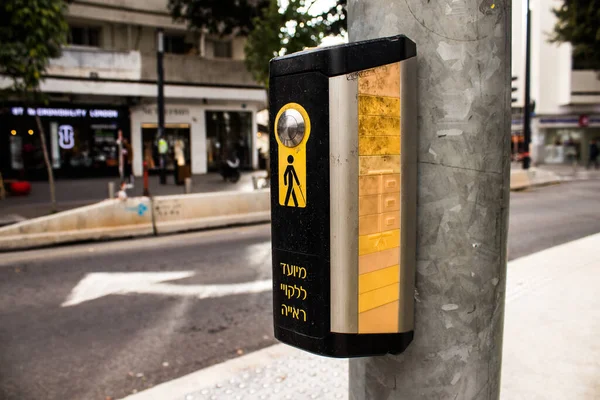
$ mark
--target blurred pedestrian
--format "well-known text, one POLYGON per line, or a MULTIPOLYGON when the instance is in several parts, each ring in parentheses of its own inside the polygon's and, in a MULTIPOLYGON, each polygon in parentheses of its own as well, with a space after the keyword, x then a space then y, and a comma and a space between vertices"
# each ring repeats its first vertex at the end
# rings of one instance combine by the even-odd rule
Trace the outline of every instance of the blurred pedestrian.
POLYGON ((128 186, 127 182, 125 180, 121 182, 121 184, 119 192, 117 194, 117 198, 122 201, 123 201, 127 200, 128 196, 126 191, 128 186))
POLYGON ((598 157, 600 154, 599 148, 596 142, 596 139, 592 139, 589 146, 589 158, 587 166, 588 170, 589 169, 593 163, 596 169, 600 168, 599 167, 598 157))
POLYGON ((123 178, 128 184, 128 188, 134 188, 134 180, 132 171, 133 153, 132 147, 129 142, 126 138, 124 138, 122 148, 122 163, 124 171, 123 178))
POLYGON ((166 184, 166 171, 167 155, 169 146, 167 140, 161 136, 158 140, 157 144, 159 156, 160 168, 160 184, 166 184))

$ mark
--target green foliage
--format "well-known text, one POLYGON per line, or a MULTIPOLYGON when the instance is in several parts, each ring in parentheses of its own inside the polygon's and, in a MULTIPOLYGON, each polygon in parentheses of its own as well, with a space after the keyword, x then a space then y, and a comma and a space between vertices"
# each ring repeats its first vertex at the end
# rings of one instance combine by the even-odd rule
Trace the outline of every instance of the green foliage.
POLYGON ((252 30, 254 18, 260 15, 262 10, 269 6, 269 0, 169 0, 168 7, 173 17, 177 21, 182 21, 187 22, 188 26, 193 30, 207 29, 209 32, 224 35, 235 33, 246 35, 252 30))
POLYGON ((41 79, 47 68, 50 59, 61 55, 61 45, 66 42, 68 31, 68 25, 65 19, 66 3, 61 0, 1 0, 0 5, 0 74, 12 78, 13 84, 10 90, 18 92, 22 96, 38 91, 41 79))
POLYGON ((564 0, 564 4, 553 11, 558 19, 551 42, 567 42, 572 44, 575 63, 575 68, 600 70, 600 0, 564 0))
POLYGON ((337 4, 322 14, 315 15, 310 12, 312 6, 320 0, 309 1, 305 0, 289 0, 286 7, 281 9, 277 0, 270 0, 269 6, 262 10, 261 16, 256 18, 253 23, 255 28, 248 36, 245 49, 246 57, 246 66, 257 82, 268 86, 269 68, 269 60, 276 56, 288 54, 302 50, 306 48, 318 46, 324 37, 344 33, 346 29, 346 0, 339 0, 337 4))
POLYGON ((313 5, 324 0, 284 0, 284 7, 276 0, 169 0, 168 6, 174 20, 187 22, 189 28, 193 30, 205 30, 212 34, 225 35, 234 34, 248 36, 246 47, 246 66, 258 82, 268 86, 268 70, 269 60, 277 55, 287 54, 309 47, 317 46, 325 36, 343 33, 346 29, 346 0, 337 0, 336 5, 318 15, 310 12, 313 5))

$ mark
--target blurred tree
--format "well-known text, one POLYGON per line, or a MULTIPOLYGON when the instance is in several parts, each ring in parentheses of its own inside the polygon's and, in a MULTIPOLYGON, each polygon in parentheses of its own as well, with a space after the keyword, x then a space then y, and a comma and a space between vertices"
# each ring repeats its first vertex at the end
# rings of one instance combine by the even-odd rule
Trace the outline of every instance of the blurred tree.
MULTIPOLYGON (((0 74, 9 78, 12 85, 2 90, 3 97, 17 97, 25 101, 34 102, 47 102, 46 98, 40 91, 40 83, 51 58, 59 57, 61 53, 61 46, 66 43, 68 31, 68 25, 65 19, 66 3, 62 0, 0 0, 0 74)), ((48 154, 44 131, 40 118, 36 115, 36 122, 40 136, 44 158, 48 173, 52 211, 56 212, 56 202, 53 173, 48 154)))
POLYGON ((573 48, 574 68, 579 69, 592 69, 600 71, 600 0, 564 0, 563 6, 553 10, 558 20, 551 38, 551 42, 570 42, 573 48))
POLYGON ((260 15, 262 9, 266 8, 269 4, 269 0, 169 0, 168 7, 173 17, 177 21, 187 22, 189 28, 193 30, 205 30, 211 33, 226 35, 232 33, 246 35, 252 30, 254 22, 254 18, 260 15))
POLYGON ((346 29, 346 0, 336 0, 335 5, 321 13, 313 13, 310 9, 326 0, 286 0, 279 2, 275 0, 169 0, 169 9, 175 21, 185 21, 191 30, 202 30, 213 34, 224 35, 234 34, 248 36, 246 47, 246 66, 258 82, 268 86, 268 61, 276 55, 288 54, 309 47, 317 46, 325 36, 342 34, 346 29))
POLYGON ((317 47, 326 36, 343 34, 346 30, 346 0, 338 0, 334 6, 321 13, 311 13, 311 8, 321 0, 289 0, 282 7, 277 0, 270 0, 269 6, 262 10, 262 15, 254 19, 254 28, 248 36, 245 49, 246 57, 246 65, 256 81, 268 87, 269 67, 269 60, 276 56, 300 51, 308 47, 317 47))

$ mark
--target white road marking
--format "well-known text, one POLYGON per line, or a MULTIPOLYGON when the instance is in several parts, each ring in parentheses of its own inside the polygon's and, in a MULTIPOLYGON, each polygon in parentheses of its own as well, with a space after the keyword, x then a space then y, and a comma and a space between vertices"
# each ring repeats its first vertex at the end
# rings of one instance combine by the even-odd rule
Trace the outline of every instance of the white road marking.
POLYGON ((272 290, 272 280, 264 280, 233 284, 184 285, 165 282, 187 278, 194 275, 194 271, 179 271, 175 272, 142 272, 120 273, 89 273, 74 287, 66 301, 62 303, 61 307, 73 306, 88 301, 115 294, 123 295, 133 293, 178 296, 192 296, 200 299, 212 298, 247 293, 257 293, 272 290))

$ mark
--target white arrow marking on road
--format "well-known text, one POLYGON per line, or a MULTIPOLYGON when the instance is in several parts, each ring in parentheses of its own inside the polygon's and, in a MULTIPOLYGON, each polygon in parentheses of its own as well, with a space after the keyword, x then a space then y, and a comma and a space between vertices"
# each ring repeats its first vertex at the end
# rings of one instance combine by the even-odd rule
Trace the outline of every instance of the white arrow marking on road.
POLYGON ((64 307, 71 306, 113 294, 127 294, 132 293, 180 296, 193 296, 200 299, 211 298, 248 293, 257 293, 269 290, 273 287, 271 279, 234 284, 184 285, 163 282, 187 278, 194 275, 194 271, 180 271, 178 272, 143 272, 121 273, 89 273, 74 287, 66 301, 60 306, 64 307))

